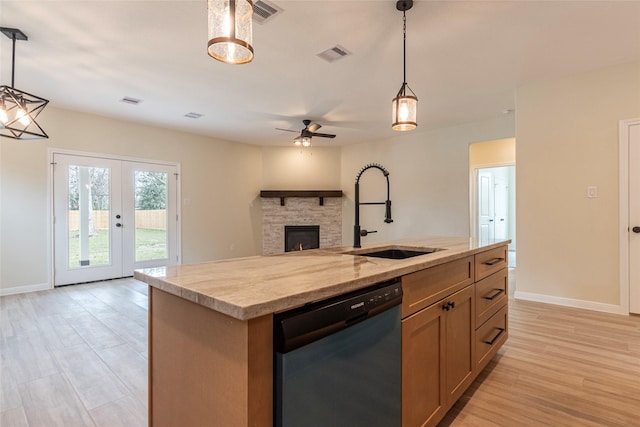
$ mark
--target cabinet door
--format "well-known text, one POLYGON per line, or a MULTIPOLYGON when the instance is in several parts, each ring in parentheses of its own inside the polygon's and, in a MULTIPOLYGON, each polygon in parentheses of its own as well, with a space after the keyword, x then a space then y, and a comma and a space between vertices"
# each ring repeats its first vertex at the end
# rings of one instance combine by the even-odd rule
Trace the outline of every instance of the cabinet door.
POLYGON ((445 318, 446 333, 445 338, 446 384, 447 404, 452 404, 458 399, 473 380, 473 371, 475 363, 474 329, 475 319, 474 290, 473 286, 469 286, 445 299, 438 306, 446 313, 445 318))
POLYGON ((422 310, 402 321, 402 426, 407 427, 434 425, 444 416, 446 408, 444 385, 444 336, 445 332, 444 317, 445 312, 438 303, 422 310))

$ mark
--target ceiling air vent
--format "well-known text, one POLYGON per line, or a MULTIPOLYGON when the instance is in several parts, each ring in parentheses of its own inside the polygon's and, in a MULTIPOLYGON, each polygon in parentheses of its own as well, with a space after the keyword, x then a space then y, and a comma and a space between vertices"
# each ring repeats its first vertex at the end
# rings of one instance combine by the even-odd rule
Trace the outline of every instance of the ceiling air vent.
POLYGON ((263 0, 258 0, 254 2, 253 7, 254 11, 253 16, 253 21, 259 24, 264 24, 274 18, 276 15, 281 13, 283 9, 276 5, 270 2, 263 0))
POLYGON ((190 112, 186 114, 185 113, 184 117, 195 119, 197 119, 203 116, 203 114, 192 112, 190 112))
POLYGON ((142 102, 142 101, 143 100, 130 97, 126 97, 126 96, 119 101, 132 105, 137 105, 142 102))
POLYGON ((337 60, 341 59, 347 56, 351 55, 351 53, 343 47, 339 45, 337 45, 320 53, 316 55, 327 62, 333 62, 337 60))

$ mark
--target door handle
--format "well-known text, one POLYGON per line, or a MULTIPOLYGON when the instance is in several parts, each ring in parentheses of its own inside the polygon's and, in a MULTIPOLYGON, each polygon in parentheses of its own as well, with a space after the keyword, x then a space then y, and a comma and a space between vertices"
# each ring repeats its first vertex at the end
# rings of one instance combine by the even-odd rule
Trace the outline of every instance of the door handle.
POLYGON ((640 226, 634 226, 632 229, 633 232, 636 233, 640 233, 640 226))
POLYGON ((115 227, 122 227, 122 225, 123 224, 119 223, 114 224, 117 226, 115 227))

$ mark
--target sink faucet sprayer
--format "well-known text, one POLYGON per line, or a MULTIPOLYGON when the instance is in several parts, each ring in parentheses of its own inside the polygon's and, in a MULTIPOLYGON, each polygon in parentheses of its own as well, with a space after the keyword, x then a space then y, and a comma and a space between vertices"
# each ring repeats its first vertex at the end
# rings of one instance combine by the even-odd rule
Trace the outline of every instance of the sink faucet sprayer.
POLYGON ((377 232, 377 230, 368 231, 367 229, 361 230, 359 222, 359 213, 360 205, 380 205, 384 204, 386 207, 384 223, 391 223, 394 221, 391 217, 391 202, 389 198, 389 173, 381 164, 373 163, 365 166, 361 169, 356 178, 355 187, 355 214, 354 237, 354 248, 361 248, 361 236, 365 236, 368 234, 377 232), (359 181, 363 173, 367 170, 373 168, 380 169, 387 181, 387 200, 384 202, 359 202, 359 181))

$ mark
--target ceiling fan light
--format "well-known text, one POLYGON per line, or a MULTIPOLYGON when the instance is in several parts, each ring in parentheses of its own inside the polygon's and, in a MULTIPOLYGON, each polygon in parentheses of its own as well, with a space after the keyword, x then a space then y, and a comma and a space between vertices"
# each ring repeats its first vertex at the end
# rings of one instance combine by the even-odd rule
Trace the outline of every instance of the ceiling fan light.
POLYGON ((225 63, 234 64, 242 64, 250 62, 254 56, 252 44, 252 26, 253 4, 251 0, 208 0, 208 33, 209 37, 208 48, 208 54, 215 59, 225 63))
POLYGON ((307 147, 311 146, 311 138, 307 137, 302 137, 302 145, 305 147, 307 147))
POLYGON ((294 139, 294 143, 297 147, 298 146, 302 145, 302 138, 303 137, 299 136, 295 138, 294 139))

